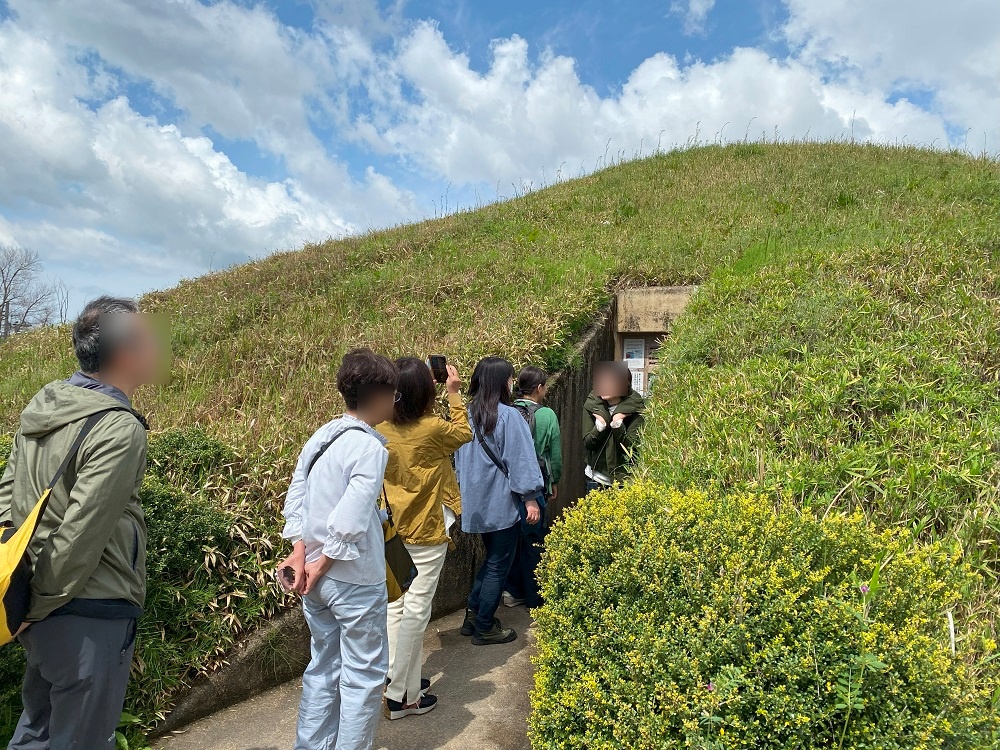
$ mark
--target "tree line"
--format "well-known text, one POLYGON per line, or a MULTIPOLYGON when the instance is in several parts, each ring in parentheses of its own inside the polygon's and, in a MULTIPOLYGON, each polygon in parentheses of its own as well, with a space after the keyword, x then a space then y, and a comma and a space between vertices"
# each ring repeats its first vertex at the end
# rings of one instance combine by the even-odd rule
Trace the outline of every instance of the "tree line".
POLYGON ((0 340, 40 325, 66 322, 68 316, 69 298, 69 289, 63 281, 48 281, 42 277, 43 266, 37 252, 13 245, 0 245, 0 340))

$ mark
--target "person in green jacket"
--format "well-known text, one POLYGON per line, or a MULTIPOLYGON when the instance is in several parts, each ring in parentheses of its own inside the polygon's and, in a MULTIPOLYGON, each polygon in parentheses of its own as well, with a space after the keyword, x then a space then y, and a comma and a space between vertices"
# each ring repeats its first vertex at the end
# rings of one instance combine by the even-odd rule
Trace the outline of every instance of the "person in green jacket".
POLYGON ((30 609, 17 637, 26 652, 27 667, 22 690, 23 712, 7 750, 90 748, 114 748, 114 732, 120 720, 133 652, 137 619, 142 613, 146 587, 146 526, 138 495, 146 467, 146 421, 132 409, 131 396, 141 385, 159 381, 165 358, 158 336, 132 300, 103 297, 88 304, 72 329, 74 346, 81 370, 68 379, 44 386, 22 412, 7 466, 0 483, 0 526, 21 526, 87 424, 90 429, 53 492, 28 551, 33 565, 30 609))
POLYGON ((635 458, 639 439, 644 422, 643 414, 645 403, 641 395, 632 388, 631 372, 625 362, 601 362, 596 368, 593 383, 593 390, 585 402, 583 420, 584 444, 587 460, 586 473, 588 491, 609 487, 625 478, 635 458))
MULTIPOLYGON (((520 371, 515 389, 518 397, 513 404, 529 424, 534 442, 536 453, 545 483, 546 501, 557 499, 562 470, 562 458, 561 435, 557 416, 552 409, 544 405, 547 392, 547 373, 540 368, 528 366, 520 371)), ((542 600, 539 594, 536 572, 540 560, 546 525, 543 517, 543 522, 535 525, 520 524, 521 535, 514 561, 505 586, 503 602, 508 607, 515 607, 524 604, 530 609, 541 606, 542 600)))

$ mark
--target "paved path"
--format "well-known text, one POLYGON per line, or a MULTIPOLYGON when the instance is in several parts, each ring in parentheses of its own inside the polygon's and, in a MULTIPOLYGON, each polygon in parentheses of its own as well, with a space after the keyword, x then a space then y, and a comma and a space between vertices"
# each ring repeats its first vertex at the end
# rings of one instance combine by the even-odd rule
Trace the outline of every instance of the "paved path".
MULTIPOLYGON (((534 650, 528 614, 523 608, 511 610, 500 608, 504 624, 517 628, 520 637, 514 643, 500 646, 476 647, 458 633, 463 616, 461 612, 431 623, 424 644, 424 676, 432 680, 431 693, 439 697, 439 707, 430 714, 391 722, 381 718, 375 745, 376 750, 531 750, 526 735, 526 718, 530 710, 528 694, 533 682, 530 658, 534 650)), ((201 721, 159 743, 156 750, 292 750, 301 685, 294 681, 201 721)))

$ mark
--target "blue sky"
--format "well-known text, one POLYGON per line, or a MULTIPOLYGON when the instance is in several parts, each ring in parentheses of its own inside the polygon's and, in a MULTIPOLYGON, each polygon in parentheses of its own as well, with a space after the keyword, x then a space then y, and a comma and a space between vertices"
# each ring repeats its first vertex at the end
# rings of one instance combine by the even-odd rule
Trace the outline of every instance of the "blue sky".
POLYGON ((68 282, 74 307, 98 292, 138 294, 190 276, 307 242, 423 218, 451 209, 594 169, 604 152, 631 154, 687 144, 745 138, 843 138, 997 150, 1000 135, 1000 11, 994 0, 868 0, 698 0, 446 2, 442 0, 232 0, 150 3, 145 0, 0 0, 0 242, 28 247, 40 253, 48 273, 68 282))

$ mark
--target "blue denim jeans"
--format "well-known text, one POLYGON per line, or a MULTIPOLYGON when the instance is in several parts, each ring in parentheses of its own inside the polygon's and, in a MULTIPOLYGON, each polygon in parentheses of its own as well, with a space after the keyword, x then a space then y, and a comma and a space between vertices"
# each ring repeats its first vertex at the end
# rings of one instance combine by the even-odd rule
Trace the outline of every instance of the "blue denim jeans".
POLYGON ((536 574, 544 548, 546 529, 544 520, 532 526, 523 521, 519 526, 519 536, 515 556, 504 588, 516 599, 523 599, 527 608, 532 609, 542 606, 543 602, 539 592, 539 587, 536 574))
POLYGON ((518 524, 507 529, 481 534, 486 550, 486 559, 477 574, 467 605, 469 609, 477 612, 475 627, 478 633, 486 632, 492 629, 497 610, 501 602, 504 586, 516 553, 520 530, 518 524))
POLYGON ((370 750, 373 744, 388 666, 387 615, 387 595, 385 585, 355 585, 324 577, 303 600, 304 615, 311 633, 311 661, 304 675, 295 750, 370 750))

